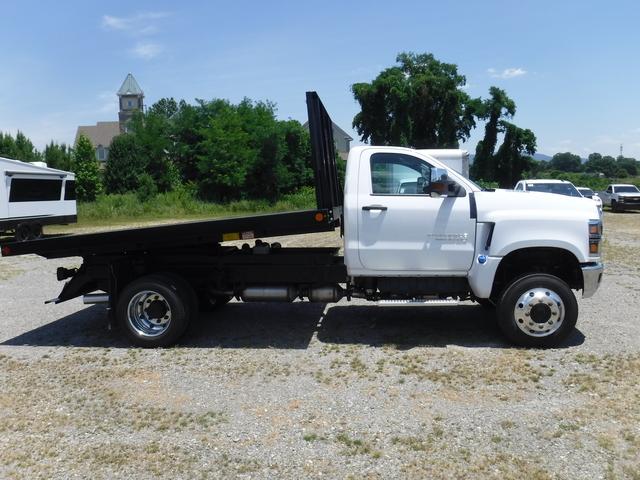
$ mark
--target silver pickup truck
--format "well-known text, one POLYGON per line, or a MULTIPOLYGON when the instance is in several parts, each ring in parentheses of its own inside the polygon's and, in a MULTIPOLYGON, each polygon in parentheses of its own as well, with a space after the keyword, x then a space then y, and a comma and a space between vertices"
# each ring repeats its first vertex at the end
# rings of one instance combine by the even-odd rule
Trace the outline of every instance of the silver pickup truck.
POLYGON ((625 210, 640 209, 640 190, 635 185, 629 184, 610 184, 607 189, 598 193, 598 194, 602 200, 604 206, 609 206, 613 212, 625 210))

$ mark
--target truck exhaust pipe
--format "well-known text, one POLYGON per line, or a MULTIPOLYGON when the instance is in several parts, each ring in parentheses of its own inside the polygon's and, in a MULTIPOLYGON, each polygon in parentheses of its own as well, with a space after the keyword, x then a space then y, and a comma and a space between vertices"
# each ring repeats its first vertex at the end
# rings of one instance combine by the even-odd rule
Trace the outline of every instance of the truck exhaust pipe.
POLYGON ((88 294, 83 296, 83 304, 87 305, 92 304, 104 304, 109 303, 110 298, 108 294, 88 294))

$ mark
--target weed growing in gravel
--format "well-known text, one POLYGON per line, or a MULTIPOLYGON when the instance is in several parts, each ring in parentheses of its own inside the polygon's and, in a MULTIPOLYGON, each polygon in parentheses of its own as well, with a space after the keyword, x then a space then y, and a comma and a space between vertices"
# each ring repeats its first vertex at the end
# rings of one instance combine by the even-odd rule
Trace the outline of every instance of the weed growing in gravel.
POLYGON ((351 438, 346 433, 341 433, 336 436, 336 441, 343 445, 344 449, 340 452, 344 455, 350 456, 361 455, 368 455, 374 458, 380 458, 381 452, 374 450, 372 446, 367 442, 363 440, 351 438))

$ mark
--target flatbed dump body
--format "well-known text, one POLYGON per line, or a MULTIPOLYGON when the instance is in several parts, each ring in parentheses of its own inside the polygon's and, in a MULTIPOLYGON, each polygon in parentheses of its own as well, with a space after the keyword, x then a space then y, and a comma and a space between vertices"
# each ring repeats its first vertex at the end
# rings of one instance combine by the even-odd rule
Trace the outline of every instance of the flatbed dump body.
POLYGON ((48 258, 59 258, 75 256, 88 257, 96 255, 104 255, 129 254, 167 248, 185 248, 234 240, 247 240, 273 236, 279 236, 331 231, 335 229, 339 221, 333 218, 330 210, 320 209, 207 220, 85 234, 65 235, 29 241, 5 243, 2 247, 3 256, 35 254, 48 258))

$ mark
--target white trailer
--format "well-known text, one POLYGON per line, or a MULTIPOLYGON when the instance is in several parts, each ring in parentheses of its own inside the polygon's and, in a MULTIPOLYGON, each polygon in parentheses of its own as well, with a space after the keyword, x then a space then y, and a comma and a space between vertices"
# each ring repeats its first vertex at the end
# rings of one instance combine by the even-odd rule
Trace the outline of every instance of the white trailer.
POLYGON ((454 170, 466 178, 469 178, 469 151, 458 149, 419 149, 418 151, 434 158, 438 160, 454 170))
POLYGON ((0 233, 14 232, 17 241, 39 238, 42 234, 42 225, 75 223, 77 219, 76 197, 75 190, 75 177, 73 173, 0 157, 0 233))

